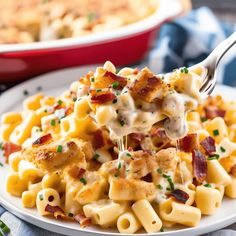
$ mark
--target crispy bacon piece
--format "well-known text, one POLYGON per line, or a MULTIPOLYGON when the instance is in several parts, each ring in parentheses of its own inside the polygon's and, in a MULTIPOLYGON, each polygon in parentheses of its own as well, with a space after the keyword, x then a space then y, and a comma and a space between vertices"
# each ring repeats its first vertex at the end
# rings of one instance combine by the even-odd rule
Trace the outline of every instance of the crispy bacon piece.
POLYGON ((10 154, 14 153, 15 152, 20 151, 22 149, 21 146, 15 144, 11 142, 5 142, 3 145, 4 155, 7 159, 8 158, 10 154))
POLYGON ((134 141, 139 143, 145 138, 145 134, 141 133, 131 133, 130 136, 130 138, 134 141))
POLYGON ((195 149, 197 148, 197 134, 188 134, 188 135, 181 139, 179 141, 180 150, 184 151, 185 152, 191 152, 195 149))
POLYGON ((194 176, 198 182, 202 182, 206 179, 207 173, 207 164, 205 156, 198 150, 194 149, 192 152, 192 158, 193 172, 194 176))
POLYGON ((47 204, 46 208, 45 206, 45 211, 49 212, 49 213, 53 214, 56 219, 61 218, 63 219, 66 218, 65 212, 58 206, 52 206, 49 204, 47 204))
POLYGON ((178 201, 183 203, 187 203, 186 202, 189 198, 188 192, 187 194, 185 191, 179 189, 175 189, 171 194, 171 196, 172 196, 178 201))
POLYGON ((200 142, 200 145, 203 147, 207 154, 209 154, 209 155, 215 152, 216 150, 215 144, 215 140, 210 136, 207 137, 203 140, 200 142))
POLYGON ((112 82, 118 82, 118 85, 116 89, 120 90, 124 88, 125 87, 127 83, 127 79, 126 78, 113 73, 109 71, 107 71, 104 73, 104 77, 108 77, 112 82))
POLYGON ((96 104, 102 104, 113 101, 116 97, 112 92, 105 92, 107 93, 103 93, 94 95, 91 96, 91 103, 96 104))
POLYGON ((168 85, 164 83, 161 79, 155 75, 149 70, 145 67, 137 76, 136 80, 134 82, 131 86, 130 89, 134 97, 137 97, 147 102, 151 102, 155 99, 162 99, 167 92, 168 90, 168 85))
POLYGON ((226 111, 222 109, 220 109, 216 106, 208 106, 204 107, 205 114, 207 119, 212 119, 216 117, 220 117, 224 118, 224 117, 226 113, 226 111))
POLYGON ((102 130, 98 130, 93 133, 92 141, 92 145, 94 149, 97 149, 103 147, 105 144, 105 142, 102 130))
POLYGON ((236 176, 236 164, 234 164, 231 169, 230 172, 230 174, 234 176, 235 178, 236 176))
POLYGON ((86 171, 86 170, 77 166, 72 166, 74 167, 71 167, 68 171, 69 174, 73 177, 78 179, 82 178, 84 174, 86 171))
POLYGON ((75 215, 74 219, 79 223, 81 227, 86 227, 92 224, 92 223, 91 219, 87 217, 83 214, 78 214, 76 215, 75 215))
POLYGON ((38 146, 43 145, 47 143, 52 139, 52 135, 49 133, 47 134, 42 136, 35 140, 32 144, 34 146, 38 146))

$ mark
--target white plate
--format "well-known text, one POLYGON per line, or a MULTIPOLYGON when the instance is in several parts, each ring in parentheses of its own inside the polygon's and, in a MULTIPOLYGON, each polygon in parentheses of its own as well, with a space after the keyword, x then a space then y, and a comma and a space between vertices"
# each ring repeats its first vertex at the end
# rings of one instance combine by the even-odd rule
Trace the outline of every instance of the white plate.
MULTIPOLYGON (((20 218, 35 225, 51 231, 63 234, 70 235, 90 236, 94 234, 107 235, 120 235, 115 231, 100 229, 97 227, 88 227, 82 230, 77 223, 70 223, 39 216, 35 209, 27 209, 22 207, 20 198, 10 196, 6 191, 5 185, 7 174, 10 172, 8 164, 0 168, 0 183, 3 185, 0 189, 0 203, 4 206, 11 212, 20 218)), ((0 114, 7 111, 21 109, 21 103, 24 98, 23 92, 25 89, 32 94, 36 92, 37 87, 41 86, 44 93, 50 95, 59 95, 61 91, 66 90, 71 82, 77 80, 82 75, 87 74, 85 73, 94 67, 81 67, 76 69, 68 69, 50 73, 40 76, 32 80, 23 83, 9 90, 2 95, 1 98, 0 114)), ((236 200, 233 200, 225 198, 220 209, 212 216, 207 217, 203 217, 199 225, 194 228, 185 228, 181 227, 161 233, 149 234, 150 235, 159 235, 182 236, 197 235, 217 230, 233 223, 236 221, 236 200)), ((223 95, 224 98, 229 99, 236 99, 236 89, 225 86, 217 86, 215 93, 223 95)), ((143 231, 138 235, 146 235, 143 231)))

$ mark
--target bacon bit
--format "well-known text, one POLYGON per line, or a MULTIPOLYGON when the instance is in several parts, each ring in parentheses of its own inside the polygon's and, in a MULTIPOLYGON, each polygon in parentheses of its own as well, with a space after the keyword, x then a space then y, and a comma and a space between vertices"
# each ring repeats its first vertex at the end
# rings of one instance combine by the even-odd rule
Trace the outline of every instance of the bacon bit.
POLYGON ((145 134, 141 133, 131 133, 130 136, 130 138, 134 141, 139 143, 145 138, 145 134))
POLYGON ((162 139, 164 139, 168 138, 166 134, 165 129, 160 127, 155 127, 151 129, 150 133, 153 138, 155 136, 160 138, 162 139))
POLYGON ((234 164, 231 169, 230 172, 230 174, 234 176, 235 178, 236 176, 236 164, 234 164))
POLYGON ((117 82, 115 81, 119 82, 119 86, 118 84, 117 88, 119 90, 123 89, 126 85, 127 84, 127 80, 126 78, 115 74, 109 71, 106 71, 103 76, 105 77, 109 77, 112 81, 117 82))
POLYGON ((92 145, 94 149, 97 149, 103 147, 105 145, 105 141, 104 139, 102 130, 98 130, 93 133, 92 141, 92 145))
POLYGON ((181 139, 179 141, 180 150, 184 151, 185 152, 191 152, 195 149, 197 148, 197 134, 188 134, 188 135, 181 139))
POLYGON ((216 117, 220 117, 224 118, 224 117, 226 113, 226 111, 215 106, 206 106, 208 107, 204 107, 205 112, 207 120, 208 119, 212 119, 216 117))
POLYGON ((172 196, 178 201, 182 203, 187 203, 185 202, 189 199, 189 195, 184 191, 179 189, 175 189, 171 194, 171 196, 172 196))
POLYGON ((91 96, 91 102, 95 104, 102 104, 113 101, 116 97, 112 92, 106 92, 108 93, 104 93, 99 95, 95 95, 91 96))
POLYGON ((78 179, 82 178, 84 174, 86 171, 86 170, 77 166, 75 166, 71 167, 68 171, 69 175, 70 175, 75 178, 79 178, 78 179))
POLYGON ((91 218, 86 217, 84 214, 79 214, 75 215, 74 219, 79 223, 81 227, 86 227, 92 224, 91 218))
POLYGON ((133 72, 134 75, 137 75, 139 73, 139 69, 137 68, 135 68, 133 72))
POLYGON ((64 213, 63 209, 58 206, 52 206, 49 204, 47 204, 45 208, 45 212, 46 211, 50 213, 55 214, 57 212, 64 213))
POLYGON ((192 151, 192 158, 193 172, 195 177, 197 181, 201 183, 202 182, 206 179, 207 173, 207 164, 205 156, 198 150, 197 151, 196 149, 192 151))
POLYGON ((215 144, 215 140, 210 136, 207 137, 203 140, 200 142, 200 144, 209 155, 215 152, 216 150, 215 144))
POLYGON ((9 156, 9 155, 13 153, 21 150, 22 148, 22 147, 11 142, 5 142, 3 145, 4 155, 6 158, 6 160, 9 156))
POLYGON ((134 151, 132 147, 128 147, 128 151, 131 152, 133 152, 134 151))
POLYGON ((32 144, 34 146, 38 146, 43 145, 47 143, 52 139, 52 135, 49 133, 50 134, 45 134, 47 135, 42 136, 35 140, 32 144))

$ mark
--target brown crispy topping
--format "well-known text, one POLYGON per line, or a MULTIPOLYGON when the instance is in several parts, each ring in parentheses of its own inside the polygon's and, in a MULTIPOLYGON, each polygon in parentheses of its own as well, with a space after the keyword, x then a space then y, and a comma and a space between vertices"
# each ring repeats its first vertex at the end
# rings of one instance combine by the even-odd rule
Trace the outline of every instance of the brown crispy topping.
POLYGON ((208 154, 210 155, 211 154, 215 152, 216 150, 215 144, 215 140, 210 136, 207 137, 199 143, 201 144, 201 145, 207 153, 208 154))
POLYGON ((197 134, 188 134, 188 135, 181 139, 179 141, 180 150, 184 151, 185 152, 191 152, 195 149, 197 148, 197 134))
POLYGON ((99 95, 99 94, 91 96, 91 102, 95 104, 102 104, 113 101, 116 97, 112 92, 106 92, 108 93, 104 93, 99 95))
POLYGON ((201 183, 202 182, 206 179, 207 173, 207 162, 205 156, 198 150, 194 149, 192 152, 192 161, 194 177, 195 177, 197 181, 201 183))
POLYGON ((175 189, 171 194, 171 196, 172 196, 178 201, 183 203, 187 203, 185 202, 189 199, 189 195, 184 191, 179 189, 175 189))
POLYGON ((20 151, 22 149, 21 146, 15 144, 11 142, 5 142, 3 145, 4 155, 7 159, 8 158, 10 154, 14 153, 15 152, 20 151))
POLYGON ((93 133, 92 141, 92 145, 94 149, 97 149, 103 147, 105 145, 105 141, 104 139, 102 130, 98 130, 93 133))
POLYGON ((44 135, 35 140, 32 144, 34 145, 32 146, 37 146, 46 144, 47 143, 52 139, 52 135, 50 133, 45 135, 44 135))
POLYGON ((208 107, 204 107, 205 112, 207 120, 208 119, 212 119, 216 117, 220 117, 224 118, 224 117, 226 113, 226 111, 222 109, 220 109, 216 106, 206 106, 208 107))
POLYGON ((79 223, 81 227, 86 227, 92 224, 92 223, 91 219, 87 217, 83 214, 78 214, 76 215, 75 215, 74 219, 79 223))

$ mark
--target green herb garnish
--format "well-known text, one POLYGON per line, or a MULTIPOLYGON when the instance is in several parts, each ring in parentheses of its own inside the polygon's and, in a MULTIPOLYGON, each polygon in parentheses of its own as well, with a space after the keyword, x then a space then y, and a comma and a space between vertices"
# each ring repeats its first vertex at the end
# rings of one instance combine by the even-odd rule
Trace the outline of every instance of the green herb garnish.
POLYGON ((60 105, 62 105, 63 101, 62 100, 58 100, 57 103, 60 105))
POLYGON ((125 121, 124 120, 120 120, 120 125, 123 127, 125 125, 125 121))
POLYGON ((112 84, 112 88, 115 89, 117 89, 119 87, 119 83, 120 82, 116 81, 112 84))
POLYGON ((85 178, 80 178, 80 182, 84 184, 85 186, 87 182, 85 178))
POLYGON ((27 96, 28 94, 29 96, 29 92, 26 90, 24 90, 23 93, 23 95, 27 96))
POLYGON ((204 184, 203 186, 209 188, 213 187, 210 185, 212 184, 206 183, 208 184, 204 184))
POLYGON ((62 149, 63 149, 62 145, 58 145, 57 150, 58 153, 62 153, 62 149))
POLYGON ((210 155, 207 159, 208 160, 218 160, 220 156, 217 154, 212 154, 214 155, 210 155))
POLYGON ((220 148, 221 152, 225 152, 227 150, 225 148, 221 146, 220 148))
POLYGON ((95 153, 93 157, 94 160, 98 160, 98 159, 100 155, 96 153, 95 153))
POLYGON ((56 122, 55 119, 52 119, 50 122, 51 126, 55 126, 56 122))
POLYGON ((41 193, 39 196, 40 201, 44 200, 43 199, 43 195, 41 193))
POLYGON ((188 68, 184 67, 182 69, 181 67, 181 71, 180 69, 181 73, 183 73, 187 74, 188 72, 188 68))
POLYGON ((206 117, 201 117, 201 122, 204 122, 208 120, 206 117))
POLYGON ((158 167, 157 171, 160 175, 161 174, 163 173, 161 169, 159 168, 158 167))
POLYGON ((213 130, 213 134, 214 136, 218 136, 219 135, 219 131, 220 130, 217 129, 213 130))
POLYGON ((68 215, 69 217, 73 217, 74 215, 74 214, 69 212, 68 215))
POLYGON ((163 189, 162 185, 158 184, 157 187, 158 189, 162 190, 163 189))

